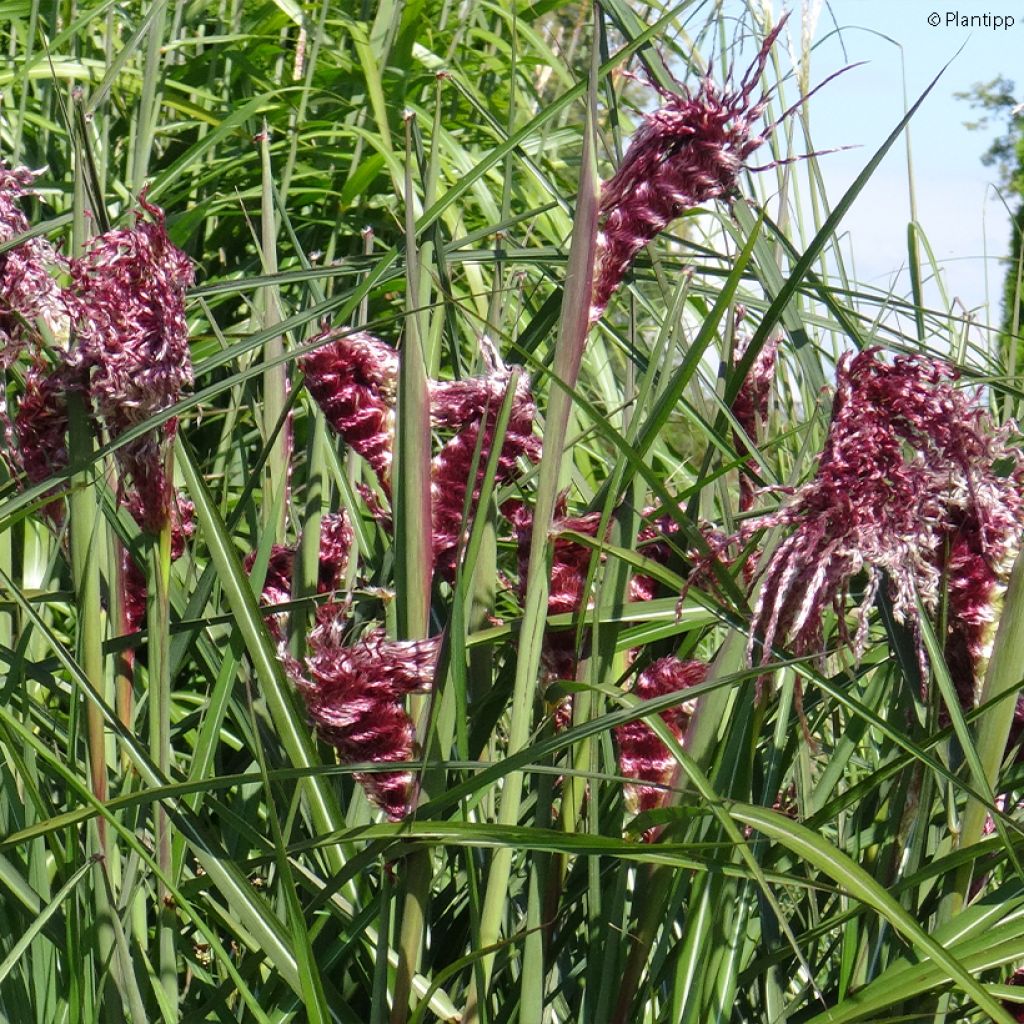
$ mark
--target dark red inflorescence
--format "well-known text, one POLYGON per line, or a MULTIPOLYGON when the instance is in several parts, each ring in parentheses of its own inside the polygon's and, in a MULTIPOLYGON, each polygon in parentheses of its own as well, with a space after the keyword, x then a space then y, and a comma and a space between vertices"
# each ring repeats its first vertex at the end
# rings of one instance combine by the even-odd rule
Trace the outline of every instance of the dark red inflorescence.
POLYGON ((827 442, 815 478, 799 489, 781 510, 749 521, 743 534, 779 524, 796 527, 777 547, 765 571, 754 614, 750 654, 757 639, 763 644, 762 663, 775 643, 789 643, 798 654, 822 650, 822 614, 832 603, 841 603, 851 578, 863 570, 869 574, 853 649, 859 654, 866 643, 867 613, 883 574, 888 578, 895 616, 914 627, 918 600, 932 613, 938 608, 943 580, 948 580, 948 620, 954 625, 946 643, 951 666, 961 670, 957 685, 964 698, 973 694, 990 641, 994 610, 1016 552, 1024 513, 1024 482, 1019 459, 975 399, 955 387, 956 371, 942 361, 900 356, 889 365, 872 349, 841 359, 837 369, 837 388, 827 442), (1008 475, 998 475, 994 464, 1007 458, 1015 467, 1008 475))
MULTIPOLYGON (((615 729, 619 753, 620 774, 634 781, 625 788, 627 800, 636 812, 648 811, 664 805, 679 763, 648 723, 642 720, 635 720, 615 729)), ((674 657, 664 657, 652 663, 638 675, 633 692, 639 698, 647 700, 679 692, 702 683, 708 678, 709 666, 702 662, 681 660, 674 657)), ((681 740, 693 710, 692 702, 685 702, 661 712, 661 717, 677 740, 681 740)))
MULTIPOLYGON (((412 693, 428 693, 433 683, 440 642, 438 638, 416 641, 389 641, 378 631, 347 647, 340 642, 341 621, 326 621, 310 635, 305 671, 293 669, 293 678, 321 738, 336 748, 342 763, 380 765, 411 761, 415 752, 414 726, 405 708, 405 698, 412 693)), ((411 811, 414 789, 412 772, 406 768, 392 771, 356 772, 356 777, 372 800, 394 821, 403 818, 411 811)))
POLYGON ((344 333, 329 329, 321 335, 322 343, 299 361, 308 389, 331 425, 350 447, 369 462, 386 494, 390 494, 394 439, 394 409, 399 367, 398 355, 395 350, 366 332, 344 333))
MULTIPOLYGON (((474 457, 479 443, 480 451, 468 507, 471 515, 476 508, 489 456, 494 443, 498 414, 512 378, 511 370, 500 369, 488 376, 448 382, 432 382, 430 390, 431 418, 437 426, 455 426, 456 432, 433 459, 431 465, 431 486, 433 545, 436 566, 448 579, 454 576, 457 552, 468 525, 465 515, 467 487, 470 483, 474 457)), ((507 428, 503 436, 495 474, 495 483, 501 485, 512 479, 519 459, 540 460, 541 442, 532 432, 536 409, 527 378, 520 373, 517 379, 507 428)))
MULTIPOLYGON (((146 618, 147 598, 146 576, 125 547, 122 552, 122 565, 123 595, 125 627, 133 632, 141 628, 146 618)), ((174 492, 171 504, 171 541, 170 556, 172 562, 177 561, 184 553, 187 540, 193 535, 195 528, 195 508, 193 503, 180 492, 174 492)), ((134 491, 129 497, 126 504, 137 524, 144 529, 146 514, 141 496, 134 491)))
POLYGON ((767 139, 768 130, 755 129, 766 108, 767 96, 754 97, 770 51, 782 27, 782 21, 765 39, 761 50, 737 88, 719 87, 708 77, 703 78, 695 92, 685 89, 676 94, 654 85, 665 104, 645 117, 614 176, 603 185, 600 203, 601 220, 590 319, 594 324, 601 316, 639 251, 685 211, 732 193, 749 156, 767 139))
MULTIPOLYGON (((49 341, 66 344, 69 326, 69 314, 63 291, 53 274, 67 271, 67 263, 47 239, 38 236, 26 240, 0 254, 0 370, 10 366, 27 341, 38 341, 40 323, 51 335, 49 341)), ((10 169, 0 163, 0 243, 6 243, 29 231, 30 224, 19 202, 31 192, 37 173, 24 168, 10 169)))
MULTIPOLYGON (((77 342, 73 357, 77 365, 90 373, 89 392, 94 414, 113 439, 174 405, 192 379, 184 299, 194 275, 190 259, 169 242, 162 212, 143 198, 134 228, 108 231, 91 240, 84 257, 71 261, 72 284, 68 294, 75 320, 77 342)), ((149 532, 158 533, 172 515, 172 484, 166 473, 166 452, 176 430, 176 420, 172 419, 117 448, 118 463, 142 501, 143 517, 140 525, 149 532)))

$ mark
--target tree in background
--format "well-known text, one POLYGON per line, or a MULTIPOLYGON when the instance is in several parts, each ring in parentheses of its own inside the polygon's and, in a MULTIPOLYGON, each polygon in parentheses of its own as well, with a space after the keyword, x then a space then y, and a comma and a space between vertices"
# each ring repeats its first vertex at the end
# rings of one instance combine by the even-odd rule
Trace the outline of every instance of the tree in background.
MULTIPOLYGON (((1005 124, 1005 131, 996 138, 982 157, 983 165, 996 167, 999 176, 998 185, 1007 203, 1011 205, 1011 244, 1003 290, 1003 315, 1001 339, 1009 355, 1011 337, 1016 339, 1016 350, 1019 354, 1024 311, 1022 281, 1022 231, 1024 227, 1024 103, 1017 101, 1014 82, 1000 75, 986 83, 977 83, 968 91, 955 94, 957 98, 965 100, 982 113, 976 121, 966 122, 968 129, 983 130, 994 124, 1005 124)), ((1017 357, 1010 366, 1016 367, 1022 364, 1017 357)))

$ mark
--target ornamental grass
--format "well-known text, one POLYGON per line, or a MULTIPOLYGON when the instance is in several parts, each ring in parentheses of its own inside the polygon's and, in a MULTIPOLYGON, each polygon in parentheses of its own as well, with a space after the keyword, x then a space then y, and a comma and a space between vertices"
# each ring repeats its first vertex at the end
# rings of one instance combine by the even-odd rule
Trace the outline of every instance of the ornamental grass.
POLYGON ((0 104, 0 911, 0 1018, 17 1022, 174 1021, 520 1024, 1020 1020, 1024 956, 1021 829, 1024 471, 1013 346, 926 281, 956 272, 933 264, 914 224, 906 294, 857 279, 840 243, 846 214, 928 95, 919 96, 843 195, 826 194, 811 84, 842 70, 814 46, 813 6, 787 16, 766 4, 461 4, 107 4, 28 5, 3 29, 13 63, 0 104))

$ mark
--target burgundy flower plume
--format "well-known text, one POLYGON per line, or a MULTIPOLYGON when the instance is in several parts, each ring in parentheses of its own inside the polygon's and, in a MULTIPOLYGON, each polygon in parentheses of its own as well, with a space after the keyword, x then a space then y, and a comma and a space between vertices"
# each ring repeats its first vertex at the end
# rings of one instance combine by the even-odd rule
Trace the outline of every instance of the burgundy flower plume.
MULTIPOLYGON (((431 462, 433 551, 438 569, 450 579, 454 574, 456 554, 465 529, 464 510, 467 488, 471 491, 470 513, 475 506, 495 436, 497 416, 512 377, 512 368, 505 368, 487 342, 482 347, 490 370, 485 376, 453 381, 429 381, 430 413, 435 428, 454 431, 431 462), (481 447, 475 480, 470 480, 473 458, 479 439, 481 447)), ((371 465, 386 495, 390 496, 394 437, 394 414, 399 364, 397 351, 367 333, 325 331, 321 345, 300 361, 308 389, 337 433, 371 465)), ((498 458, 496 480, 500 485, 512 479, 520 456, 535 461, 540 457, 540 440, 532 434, 536 409, 526 377, 519 375, 513 397, 511 415, 498 458)))
MULTIPOLYGON (((4 449, 14 468, 24 470, 33 484, 64 467, 52 443, 61 419, 59 411, 53 407, 57 389, 47 381, 41 351, 46 343, 67 343, 70 319, 65 295, 52 272, 66 272, 67 264, 48 240, 37 236, 0 253, 0 378, 4 377, 26 346, 33 350, 36 361, 26 374, 26 395, 21 404, 28 405, 27 438, 12 430, 7 412, 6 379, 0 379, 0 448, 4 449), (33 428, 31 408, 38 405, 39 425, 33 428)), ((0 163, 0 243, 6 243, 27 232, 31 226, 19 203, 30 192, 37 173, 24 168, 10 169, 0 163)), ((57 348, 54 357, 60 362, 64 351, 57 348)), ((58 436, 63 447, 63 429, 58 436)))
MULTIPOLYGON (((67 342, 69 315, 62 289, 51 271, 67 271, 67 263, 46 238, 33 237, 0 254, 0 371, 10 365, 27 341, 37 339, 39 322, 43 323, 55 342, 67 342)), ((19 201, 32 192, 32 185, 37 173, 24 168, 10 169, 0 163, 0 243, 6 243, 29 231, 29 223, 19 201)))
POLYGON ((975 399, 955 386, 956 370, 941 361, 899 356, 890 365, 881 361, 877 348, 841 358, 837 371, 837 388, 827 442, 815 478, 798 490, 781 510, 748 522, 743 534, 780 524, 795 530, 778 545, 766 569, 754 611, 750 651, 759 640, 765 662, 774 644, 789 642, 797 654, 822 650, 823 610, 843 601, 849 581, 863 569, 869 574, 853 646, 859 654, 867 640, 867 613, 884 573, 888 580, 895 616, 913 627, 918 599, 929 612, 938 608, 943 579, 948 581, 949 648, 963 647, 962 667, 968 672, 956 682, 964 700, 972 692, 989 645, 995 605, 1015 556, 1024 519, 1024 465, 975 399), (1014 466, 1010 475, 998 475, 995 465, 1006 460, 1014 466))
MULTIPOLYGON (((89 390, 95 415, 113 439, 176 403, 192 378, 184 304, 185 291, 193 281, 193 267, 187 256, 171 244, 166 232, 162 211, 140 198, 140 204, 153 220, 148 223, 140 211, 135 228, 105 232, 91 241, 84 257, 71 263, 72 283, 70 298, 74 306, 77 334, 74 362, 90 373, 89 390)), ((117 457, 121 470, 129 476, 144 508, 143 528, 156 534, 170 519, 172 487, 165 468, 166 452, 177 428, 174 419, 118 448, 117 457)))
MULTIPOLYGON (((456 432, 433 459, 431 465, 431 492, 434 554, 437 566, 449 578, 453 577, 458 546, 463 539, 467 524, 464 513, 467 487, 470 491, 470 512, 476 507, 485 474, 488 456, 494 444, 497 417, 512 376, 510 371, 502 367, 493 370, 487 377, 448 382, 432 382, 430 390, 431 416, 436 425, 455 426, 456 432), (478 442, 480 453, 474 480, 470 481, 478 442)), ((517 380, 510 416, 497 461, 495 482, 502 485, 513 478, 520 456, 536 462, 541 455, 541 441, 532 433, 536 409, 527 379, 521 374, 517 380)))
POLYGON ((298 361, 305 375, 307 388, 320 406, 330 424, 353 450, 367 460, 377 476, 385 493, 390 494, 394 438, 394 409, 399 367, 397 351, 366 332, 345 333, 331 329, 314 339, 320 345, 298 361))
MULTIPOLYGON (((440 642, 438 637, 417 641, 387 641, 381 632, 374 632, 348 647, 340 643, 341 621, 328 619, 309 636, 310 653, 304 671, 291 662, 292 675, 321 738, 336 748, 342 763, 385 765, 412 760, 415 752, 414 726, 404 706, 407 694, 428 692, 433 682, 440 642)), ((373 801, 394 821, 410 813, 413 795, 413 774, 407 769, 376 772, 360 772, 355 775, 373 801)))
MULTIPOLYGON (((634 781, 626 786, 626 799, 636 813, 648 811, 664 805, 677 769, 677 761, 649 724, 642 720, 635 720, 615 729, 619 753, 620 774, 634 781)), ((684 690, 705 682, 710 667, 702 662, 681 660, 674 657, 665 657, 654 662, 639 674, 632 692, 639 698, 647 700, 684 690)), ((677 740, 681 740, 693 710, 693 702, 685 702, 661 712, 661 717, 677 740)))
POLYGON ((614 176, 603 185, 600 206, 601 219, 590 319, 594 324, 601 316, 639 251, 685 211, 732 193, 749 156, 766 140, 771 128, 758 131, 755 127, 767 107, 767 94, 753 98, 772 47, 786 19, 766 36, 758 54, 737 88, 720 87, 706 76, 694 92, 684 87, 678 94, 653 85, 665 104, 645 117, 614 176))
MULTIPOLYGON (((347 514, 342 512, 323 515, 321 525, 317 593, 324 594, 332 592, 340 586, 348 564, 354 538, 347 514)), ((271 550, 261 595, 262 604, 273 606, 290 601, 293 590, 292 579, 297 545, 274 545, 271 550)), ((256 559, 256 552, 251 552, 244 561, 245 571, 251 572, 256 559)), ((272 621, 271 626, 272 632, 280 634, 279 627, 272 621)))

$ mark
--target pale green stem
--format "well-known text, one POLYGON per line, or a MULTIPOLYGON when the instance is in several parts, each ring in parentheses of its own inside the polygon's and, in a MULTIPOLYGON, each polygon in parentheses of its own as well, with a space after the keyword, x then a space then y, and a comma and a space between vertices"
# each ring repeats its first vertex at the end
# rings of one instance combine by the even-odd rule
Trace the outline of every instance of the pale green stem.
MULTIPOLYGON (((579 191, 561 314, 561 324, 554 357, 551 397, 549 401, 532 532, 519 654, 517 661, 508 740, 508 754, 522 750, 529 741, 549 593, 548 565, 549 531, 555 507, 572 398, 570 392, 576 382, 588 332, 596 243, 598 189, 594 145, 595 74, 592 68, 586 116, 579 191)), ((496 849, 489 869, 479 930, 479 945, 486 948, 498 942, 506 907, 513 850, 508 846, 496 849)), ((500 800, 499 825, 518 825, 525 776, 516 770, 505 777, 500 800)), ((474 974, 467 997, 464 1024, 475 1024, 479 1019, 481 1002, 486 999, 495 957, 490 954, 481 959, 479 975, 474 974), (482 978, 482 988, 477 987, 477 977, 482 978)))
MULTIPOLYGON (((286 424, 274 441, 266 466, 265 481, 266 495, 263 505, 265 526, 273 532, 276 543, 283 543, 287 510, 286 502, 281 500, 288 485, 290 450, 290 427, 286 424)), ((276 428, 288 399, 287 365, 278 361, 285 351, 282 336, 275 336, 265 343, 263 352, 265 363, 275 363, 264 370, 262 421, 264 439, 269 439, 276 428)), ((273 170, 271 165, 269 131, 265 121, 260 146, 262 177, 261 208, 261 246, 264 275, 274 275, 278 272, 277 253, 277 222, 274 210, 273 170)), ((282 316, 277 285, 268 285, 261 290, 261 327, 267 329, 281 322, 282 316)))
MULTIPOLYGON (((171 756, 170 730, 171 702, 169 666, 170 626, 169 588, 171 555, 171 525, 168 519, 152 543, 150 549, 148 620, 148 656, 149 678, 148 708, 151 756, 162 778, 170 778, 171 756)), ((172 857, 170 823, 162 804, 154 810, 156 858, 162 876, 157 886, 157 921, 159 978, 168 1004, 177 1012, 178 988, 176 953, 177 917, 166 880, 172 876, 172 857)))
MULTIPOLYGON (((407 159, 405 180, 408 308, 401 356, 396 421, 394 491, 396 567, 396 600, 399 635, 408 640, 427 636, 432 568, 430 466, 430 425, 429 400, 421 325, 426 322, 417 311, 420 303, 420 272, 416 243, 412 172, 411 119, 406 120, 407 159)), ((395 977, 391 1019, 392 1024, 403 1024, 407 1018, 412 980, 418 969, 422 948, 424 923, 432 873, 430 851, 420 850, 406 858, 402 920, 398 946, 399 964, 395 977)), ((410 701, 413 721, 423 722, 426 698, 410 701)))

